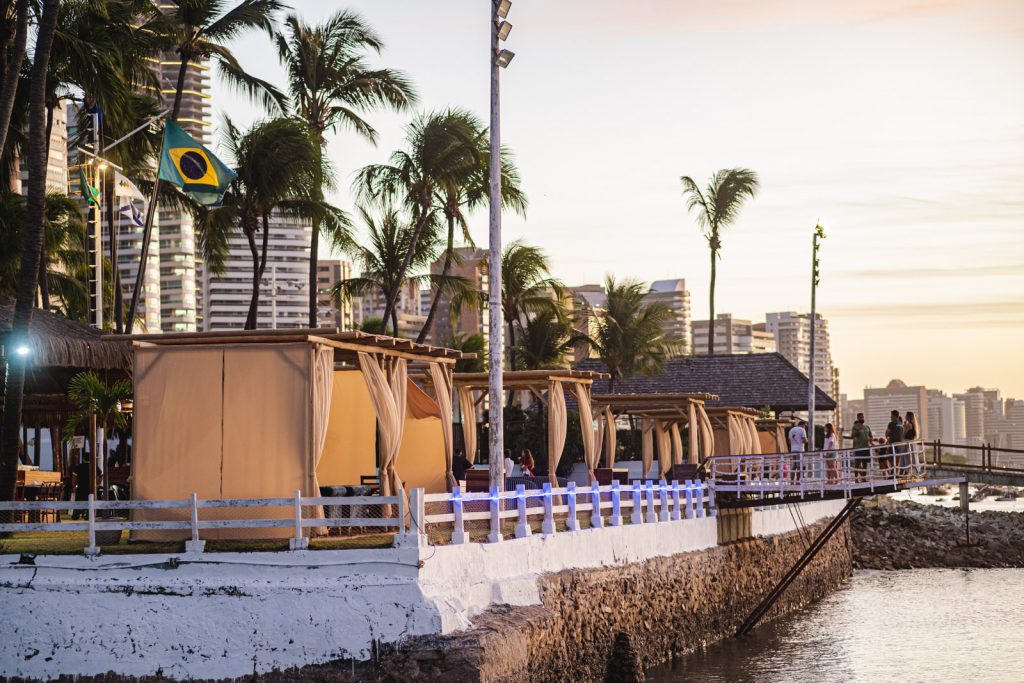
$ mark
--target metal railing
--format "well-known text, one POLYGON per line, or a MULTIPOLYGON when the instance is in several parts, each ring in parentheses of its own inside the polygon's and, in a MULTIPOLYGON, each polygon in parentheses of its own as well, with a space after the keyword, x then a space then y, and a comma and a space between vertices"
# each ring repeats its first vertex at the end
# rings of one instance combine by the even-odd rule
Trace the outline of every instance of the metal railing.
POLYGON ((973 469, 988 472, 1015 473, 1024 473, 1024 450, 994 447, 989 443, 974 445, 951 444, 936 440, 928 443, 926 451, 926 461, 937 467, 947 467, 973 469))
POLYGON ((499 542, 508 534, 515 538, 530 536, 538 524, 541 535, 591 528, 614 527, 714 516, 716 512, 713 492, 704 482, 697 481, 636 481, 628 485, 615 482, 607 486, 576 487, 572 482, 563 488, 552 488, 549 482, 540 489, 527 490, 522 484, 510 492, 492 488, 489 492, 465 493, 458 489, 451 493, 427 494, 423 499, 426 512, 419 515, 423 522, 422 532, 435 542, 458 544, 474 541, 499 542), (506 520, 514 520, 514 527, 508 530, 506 520), (475 529, 481 531, 474 538, 470 531, 475 529))
MULTIPOLYGON (((312 528, 334 528, 373 527, 396 530, 401 537, 406 529, 406 496, 400 491, 396 496, 326 497, 303 497, 300 490, 293 497, 283 498, 219 499, 201 499, 194 493, 186 500, 95 500, 91 494, 86 501, 0 501, 0 518, 24 517, 30 521, 0 523, 0 533, 39 532, 88 532, 88 544, 84 552, 88 555, 100 554, 97 533, 131 531, 190 531, 190 540, 186 540, 186 552, 203 552, 205 542, 200 539, 200 531, 218 529, 248 529, 293 528, 295 533, 289 540, 289 548, 293 550, 307 549, 309 545, 308 530, 312 528), (123 514, 129 510, 187 510, 190 518, 138 521, 111 518, 112 514, 123 514), (266 509, 269 516, 256 519, 228 518, 200 519, 199 510, 223 510, 266 509), (60 511, 86 512, 85 522, 60 519, 60 511), (57 519, 51 522, 31 521, 32 518, 51 514, 57 519), (340 508, 349 507, 349 516, 340 516, 340 508), (365 510, 373 510, 373 516, 364 515, 365 510), (326 509, 327 514, 317 514, 326 509)), ((408 498, 414 506, 422 497, 423 489, 412 489, 408 498)))
POLYGON ((756 455, 713 456, 708 462, 709 484, 717 494, 730 493, 745 497, 764 498, 823 496, 828 493, 841 492, 848 498, 853 492, 873 492, 875 488, 892 487, 923 479, 925 472, 923 443, 918 441, 888 445, 871 446, 866 448, 756 455))

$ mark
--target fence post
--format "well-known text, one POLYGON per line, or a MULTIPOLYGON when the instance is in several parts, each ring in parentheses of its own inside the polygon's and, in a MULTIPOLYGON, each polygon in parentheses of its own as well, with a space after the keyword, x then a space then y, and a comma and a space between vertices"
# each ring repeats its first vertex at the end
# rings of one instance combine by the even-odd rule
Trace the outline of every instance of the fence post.
POLYGON ((612 508, 612 514, 609 520, 609 524, 612 526, 619 526, 622 524, 621 509, 621 497, 620 484, 618 480, 614 480, 611 484, 612 508))
POLYGON ((501 529, 500 508, 501 503, 499 491, 497 486, 492 486, 490 490, 490 531, 488 535, 488 543, 495 543, 503 540, 501 529))
POLYGON ((646 508, 647 506, 646 521, 649 523, 654 523, 657 521, 657 517, 654 511, 653 482, 649 482, 646 487, 646 508))
POLYGON ((289 550, 304 550, 308 549, 308 539, 303 535, 302 520, 301 491, 296 489, 295 496, 295 537, 289 540, 289 550))
POLYGON ((464 524, 463 513, 463 501, 460 488, 457 484, 453 490, 451 496, 451 502, 454 516, 452 538, 451 540, 452 544, 462 544, 467 541, 464 524))
POLYGON ((685 519, 691 519, 695 517, 694 507, 693 484, 693 480, 685 480, 684 483, 685 510, 684 515, 685 519))
POLYGON ((547 535, 555 533, 555 527, 553 517, 553 508, 552 491, 550 482, 546 482, 543 486, 544 517, 541 528, 542 534, 547 535))
MULTIPOLYGON (((405 534, 407 544, 418 547, 425 544, 426 531, 424 523, 424 518, 425 506, 424 497, 425 491, 421 488, 412 488, 409 493, 409 523, 408 530, 405 534)), ((401 502, 404 502, 404 489, 399 492, 401 502)), ((402 518, 404 521, 404 514, 402 518)))
POLYGON ((96 545, 95 532, 95 501, 94 496, 91 492, 88 496, 88 547, 85 548, 84 553, 86 556, 93 557, 100 555, 100 548, 96 545))
POLYGON ((598 482, 593 482, 591 490, 592 513, 591 516, 591 528, 603 528, 603 520, 601 510, 600 488, 598 482))
POLYGON ((205 541, 199 539, 198 518, 197 494, 193 492, 190 496, 190 506, 191 528, 192 539, 185 542, 185 549, 186 553, 204 553, 205 541))
POLYGON ((578 530, 578 524, 576 506, 576 491, 574 482, 567 482, 566 493, 568 505, 568 516, 566 522, 567 530, 574 531, 578 530))
POLYGON ((642 494, 641 483, 639 480, 634 480, 632 486, 633 507, 631 515, 631 524, 641 524, 643 521, 642 500, 641 495, 642 494))
POLYGON ((708 485, 708 515, 713 517, 717 516, 717 511, 715 499, 716 499, 715 480, 711 479, 708 485))
POLYGON ((516 502, 518 514, 518 522, 515 528, 515 538, 521 538, 526 537, 531 535, 532 531, 528 522, 525 497, 525 487, 522 483, 516 486, 516 502))
POLYGON ((659 513, 659 521, 664 522, 669 521, 668 498, 668 491, 667 489, 668 485, 666 481, 662 480, 659 485, 659 502, 660 506, 659 513))
MULTIPOLYGON (((709 514, 704 505, 704 487, 702 482, 698 479, 693 482, 696 489, 696 504, 695 517, 702 518, 709 516, 709 514)), ((709 506, 711 505, 710 498, 709 500, 709 506)))
POLYGON ((673 500, 671 518, 674 521, 681 520, 679 483, 678 480, 672 480, 672 502, 673 500))

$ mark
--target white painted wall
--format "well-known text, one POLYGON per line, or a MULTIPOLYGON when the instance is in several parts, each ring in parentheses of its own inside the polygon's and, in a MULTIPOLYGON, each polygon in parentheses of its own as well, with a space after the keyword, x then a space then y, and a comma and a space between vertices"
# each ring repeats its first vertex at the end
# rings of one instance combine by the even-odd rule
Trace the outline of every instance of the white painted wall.
POLYGON ((753 536, 765 536, 786 533, 796 530, 800 526, 810 525, 823 519, 833 517, 843 509, 847 501, 841 499, 801 503, 794 506, 799 512, 799 516, 788 506, 776 506, 761 508, 756 508, 752 511, 751 532, 753 536))

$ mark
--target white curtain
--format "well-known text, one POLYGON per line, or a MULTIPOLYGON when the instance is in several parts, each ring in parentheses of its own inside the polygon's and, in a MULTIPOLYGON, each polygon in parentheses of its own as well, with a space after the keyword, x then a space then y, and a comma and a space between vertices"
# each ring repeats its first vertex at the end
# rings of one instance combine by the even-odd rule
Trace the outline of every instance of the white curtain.
POLYGON ((751 439, 751 445, 750 454, 761 454, 762 452, 759 435, 757 429, 755 420, 752 418, 746 420, 751 439))
POLYGON ((557 488, 557 478, 556 471, 564 446, 567 429, 567 409, 562 384, 553 380, 549 383, 548 394, 548 476, 553 488, 557 488))
POLYGON ((403 487, 396 471, 397 458, 403 435, 406 409, 407 385, 407 362, 403 359, 397 358, 383 360, 390 372, 385 372, 371 355, 360 351, 358 355, 360 369, 364 376, 376 414, 379 431, 381 464, 380 471, 380 478, 383 496, 392 496, 403 487))
POLYGON ((604 452, 605 434, 605 415, 603 411, 597 411, 594 419, 595 425, 595 430, 594 447, 597 462, 600 463, 602 454, 604 452))
POLYGON ((712 426, 703 404, 697 404, 698 422, 700 423, 701 441, 701 453, 705 459, 709 458, 715 454, 715 440, 712 426))
POLYGON ((612 468, 615 464, 617 444, 617 434, 615 418, 610 406, 605 406, 604 414, 606 419, 604 421, 606 430, 605 443, 605 467, 612 468))
POLYGON ((688 436, 689 452, 688 463, 696 464, 700 462, 700 449, 699 445, 700 427, 698 423, 696 407, 694 403, 690 400, 688 408, 688 436))
POLYGON ((670 433, 672 445, 672 459, 673 465, 680 464, 683 462, 683 448, 681 435, 678 422, 672 422, 670 429, 670 433))
POLYGON ((451 375, 448 370, 439 363, 433 361, 429 366, 436 401, 439 409, 445 450, 446 474, 446 480, 448 491, 453 491, 457 483, 452 472, 453 450, 453 425, 451 375))
POLYGON ((476 408, 472 389, 466 386, 462 386, 458 388, 465 456, 471 464, 475 462, 477 437, 476 408))
POLYGON ((641 450, 642 468, 642 478, 647 479, 653 466, 654 446, 654 438, 653 431, 655 427, 654 421, 649 418, 643 418, 642 423, 642 446, 641 450))
POLYGON ((671 441, 668 429, 668 425, 664 421, 656 420, 654 430, 658 448, 659 466, 659 478, 664 480, 671 465, 671 441))
MULTIPOLYGON (((333 391, 335 349, 324 345, 316 345, 312 351, 313 394, 312 417, 312 464, 311 471, 312 487, 309 496, 319 496, 319 484, 316 473, 325 447, 330 416, 333 391)), ((303 513, 311 517, 323 517, 323 506, 313 506, 303 513)), ((314 529, 317 534, 325 534, 328 530, 324 527, 314 529)))
POLYGON ((599 454, 596 448, 596 437, 594 425, 594 418, 591 405, 589 384, 574 383, 574 392, 578 405, 584 453, 588 474, 588 484, 596 483, 596 477, 594 470, 597 465, 599 454))

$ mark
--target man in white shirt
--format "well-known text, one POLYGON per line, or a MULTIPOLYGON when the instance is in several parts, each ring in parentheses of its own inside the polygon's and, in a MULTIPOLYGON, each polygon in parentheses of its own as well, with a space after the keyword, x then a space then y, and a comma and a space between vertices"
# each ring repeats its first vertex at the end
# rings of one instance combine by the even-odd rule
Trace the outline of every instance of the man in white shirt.
MULTIPOLYGON (((806 421, 801 421, 789 431, 789 435, 790 453, 800 453, 805 452, 807 441, 806 421)), ((792 456, 790 466, 790 478, 794 481, 798 480, 800 476, 800 461, 799 456, 792 456)))
POLYGON ((513 476, 513 471, 515 466, 513 461, 511 457, 511 450, 506 450, 505 452, 504 463, 505 477, 509 477, 513 476))

